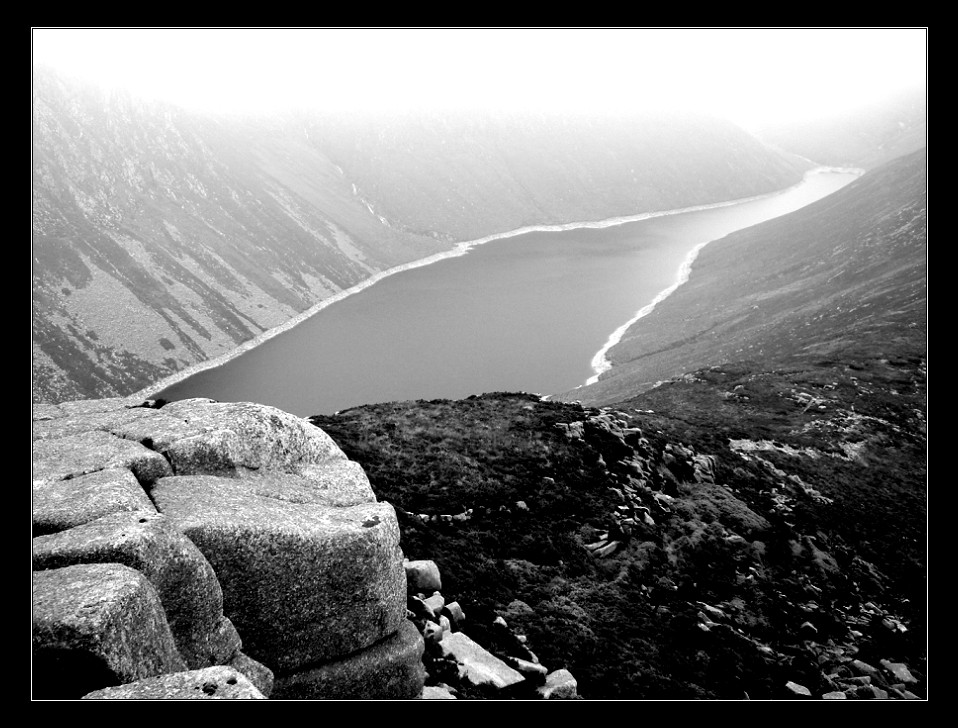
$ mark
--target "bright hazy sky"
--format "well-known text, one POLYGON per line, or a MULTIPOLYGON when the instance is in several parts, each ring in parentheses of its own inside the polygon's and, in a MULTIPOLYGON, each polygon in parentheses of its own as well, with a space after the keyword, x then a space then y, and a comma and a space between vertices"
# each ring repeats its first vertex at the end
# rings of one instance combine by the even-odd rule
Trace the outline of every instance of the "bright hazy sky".
POLYGON ((598 109, 616 111, 660 105, 701 107, 749 126, 769 121, 806 118, 855 106, 893 89, 926 84, 927 32, 924 28, 782 29, 477 29, 33 28, 33 63, 45 63, 80 77, 199 110, 255 112, 314 106, 342 108, 427 107, 486 107, 516 109, 598 109))

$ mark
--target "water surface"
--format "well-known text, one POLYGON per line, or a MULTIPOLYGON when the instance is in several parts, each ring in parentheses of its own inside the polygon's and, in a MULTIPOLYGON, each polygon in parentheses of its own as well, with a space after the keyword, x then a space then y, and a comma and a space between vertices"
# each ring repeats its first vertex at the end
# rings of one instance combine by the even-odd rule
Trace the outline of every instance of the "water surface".
POLYGON ((455 398, 492 391, 566 392, 594 375, 592 361, 614 332, 674 283, 684 261, 696 247, 734 231, 791 212, 833 192, 856 178, 854 172, 820 172, 808 175, 803 183, 779 194, 732 205, 668 215, 602 228, 525 233, 475 246, 468 253, 392 275, 325 308, 299 324, 219 366, 199 372, 152 395, 170 400, 204 396, 223 401, 250 401, 272 405, 301 416, 324 414, 365 403, 414 399, 455 398))

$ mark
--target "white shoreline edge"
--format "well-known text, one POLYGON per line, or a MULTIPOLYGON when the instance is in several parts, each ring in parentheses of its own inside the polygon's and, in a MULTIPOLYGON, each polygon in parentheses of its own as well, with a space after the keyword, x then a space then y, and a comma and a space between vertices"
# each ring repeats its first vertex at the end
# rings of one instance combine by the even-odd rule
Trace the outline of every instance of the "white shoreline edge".
MULTIPOLYGON (((130 398, 150 398, 157 393, 200 372, 221 366, 251 349, 293 328, 325 308, 365 289, 392 275, 467 254, 472 248, 490 242, 534 232, 559 232, 578 229, 600 229, 660 217, 719 208, 775 196, 786 192, 803 183, 808 175, 826 172, 860 172, 864 170, 829 167, 818 167, 805 172, 802 181, 784 189, 760 195, 709 204, 609 218, 598 221, 575 222, 551 225, 531 225, 456 244, 452 249, 381 271, 355 285, 319 302, 280 325, 261 333, 228 352, 212 359, 197 363, 129 395, 130 398)), ((592 367, 596 373, 585 384, 596 382, 599 375, 611 367, 604 355, 619 341, 627 328, 647 313, 679 286, 683 280, 679 280, 655 298, 653 302, 639 311, 635 317, 614 332, 605 345, 592 359, 592 367), (600 366, 606 367, 599 371, 600 366)), ((696 248, 680 269, 679 277, 687 265, 690 271, 691 264, 700 249, 707 243, 703 243, 696 248)))
MULTIPOLYGON (((650 303, 638 310, 632 318, 614 331, 603 346, 590 361, 594 374, 575 390, 597 383, 601 375, 610 370, 613 366, 607 356, 609 351, 620 342, 627 330, 639 320, 651 313, 657 305, 677 290, 690 277, 692 266, 700 251, 708 244, 723 238, 717 238, 696 245, 687 255, 679 267, 676 278, 673 284, 659 292, 650 303)), ((805 172, 802 181, 788 188, 768 194, 735 201, 729 204, 767 198, 785 193, 805 182, 809 175, 827 173, 851 173, 860 177, 866 170, 858 168, 830 167, 820 166, 805 172)))

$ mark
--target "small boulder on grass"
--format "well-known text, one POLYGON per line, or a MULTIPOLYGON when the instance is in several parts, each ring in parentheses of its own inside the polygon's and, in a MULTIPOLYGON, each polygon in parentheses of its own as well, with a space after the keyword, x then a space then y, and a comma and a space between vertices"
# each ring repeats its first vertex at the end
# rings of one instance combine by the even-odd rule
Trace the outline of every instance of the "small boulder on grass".
POLYGON ((546 677, 545 684, 538 688, 537 692, 542 699, 552 700, 569 699, 576 699, 578 695, 577 692, 577 682, 571 673, 565 669, 560 669, 548 674, 546 677))
POLYGON ((441 579, 438 567, 434 561, 427 560, 404 561, 408 592, 413 594, 417 593, 432 594, 437 591, 441 591, 441 579))

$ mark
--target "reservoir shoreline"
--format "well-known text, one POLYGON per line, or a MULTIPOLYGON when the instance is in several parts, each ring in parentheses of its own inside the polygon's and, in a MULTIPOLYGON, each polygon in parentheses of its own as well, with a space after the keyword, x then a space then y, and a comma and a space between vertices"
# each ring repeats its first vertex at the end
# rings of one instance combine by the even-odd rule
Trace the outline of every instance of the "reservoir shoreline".
MULTIPOLYGON (((604 345, 593 358, 591 364, 594 374, 576 389, 596 383, 603 374, 611 369, 613 365, 608 358, 609 351, 620 342, 625 333, 638 321, 652 312, 656 306, 677 290, 682 284, 688 281, 694 262, 703 248, 710 243, 723 238, 717 238, 697 244, 688 254, 678 269, 675 281, 668 287, 664 289, 649 303, 638 310, 632 318, 614 331, 604 345)), ((836 172, 856 174, 860 177, 865 171, 859 168, 817 167, 806 172, 803 181, 811 174, 816 174, 836 172)), ((780 191, 784 192, 796 186, 780 191)))
MULTIPOLYGON (((378 272, 361 282, 319 302, 280 325, 263 332, 226 353, 212 359, 192 365, 128 396, 149 399, 158 393, 201 372, 217 368, 273 338, 294 328, 329 306, 362 291, 391 276, 452 258, 463 256, 475 248, 486 243, 536 232, 560 232, 572 230, 607 228, 655 218, 727 207, 781 195, 803 184, 809 175, 836 171, 861 173, 861 171, 828 167, 818 167, 806 172, 803 180, 789 187, 761 195, 714 203, 667 210, 647 212, 592 221, 531 225, 455 244, 450 250, 441 252, 378 272)), ((592 359, 592 368, 596 373, 589 383, 609 368, 605 355, 621 338, 628 327, 650 311, 688 278, 688 269, 700 249, 707 243, 702 243, 690 254, 680 268, 677 280, 670 286, 658 294, 652 302, 644 307, 628 322, 614 331, 604 346, 592 359), (605 367, 601 372, 597 367, 605 367)))

